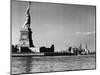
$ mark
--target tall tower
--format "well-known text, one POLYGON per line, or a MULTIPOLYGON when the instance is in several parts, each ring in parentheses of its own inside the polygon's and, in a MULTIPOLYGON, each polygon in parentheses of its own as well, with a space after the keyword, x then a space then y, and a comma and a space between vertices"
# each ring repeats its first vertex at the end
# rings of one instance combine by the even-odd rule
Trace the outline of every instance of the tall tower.
POLYGON ((88 50, 87 46, 87 42, 85 45, 86 50, 87 48, 88 50))
POLYGON ((89 51, 89 50, 87 46, 87 42, 85 45, 85 51, 88 55, 89 51))
POLYGON ((82 44, 80 43, 79 49, 82 50, 82 44))
POLYGON ((25 13, 26 17, 25 22, 23 26, 22 27, 21 31, 20 32, 20 40, 19 38, 20 46, 23 47, 34 47, 32 37, 32 32, 30 27, 31 21, 30 11, 30 7, 31 3, 29 1, 28 7, 26 11, 26 15, 25 13))

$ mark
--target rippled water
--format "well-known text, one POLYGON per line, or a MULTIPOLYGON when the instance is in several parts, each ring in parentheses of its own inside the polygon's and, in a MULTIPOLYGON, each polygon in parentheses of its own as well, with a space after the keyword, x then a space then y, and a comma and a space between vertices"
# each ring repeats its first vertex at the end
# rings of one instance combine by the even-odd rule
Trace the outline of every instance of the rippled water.
POLYGON ((44 72, 60 71, 74 70, 89 69, 95 69, 95 55, 89 55, 85 56, 50 56, 34 57, 12 57, 12 74, 28 73, 44 72))

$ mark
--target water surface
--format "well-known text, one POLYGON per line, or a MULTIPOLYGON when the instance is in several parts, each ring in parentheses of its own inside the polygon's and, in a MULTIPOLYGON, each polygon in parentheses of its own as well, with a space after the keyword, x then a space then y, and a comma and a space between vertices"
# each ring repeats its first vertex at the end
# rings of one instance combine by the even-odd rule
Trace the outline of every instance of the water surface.
POLYGON ((12 74, 28 73, 44 72, 48 72, 59 71, 76 70, 87 69, 95 69, 95 55, 86 55, 84 56, 50 56, 34 57, 12 57, 12 74))

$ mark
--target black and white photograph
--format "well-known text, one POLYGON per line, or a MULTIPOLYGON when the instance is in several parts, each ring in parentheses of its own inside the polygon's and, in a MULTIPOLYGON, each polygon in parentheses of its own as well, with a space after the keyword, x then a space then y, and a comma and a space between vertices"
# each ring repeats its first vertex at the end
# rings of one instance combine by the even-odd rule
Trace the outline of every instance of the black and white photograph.
POLYGON ((41 73, 58 72, 71 71, 90 70, 95 70, 96 68, 96 6, 94 5, 88 5, 60 3, 41 2, 31 1, 27 1, 11 0, 11 26, 11 74, 28 74, 41 73))

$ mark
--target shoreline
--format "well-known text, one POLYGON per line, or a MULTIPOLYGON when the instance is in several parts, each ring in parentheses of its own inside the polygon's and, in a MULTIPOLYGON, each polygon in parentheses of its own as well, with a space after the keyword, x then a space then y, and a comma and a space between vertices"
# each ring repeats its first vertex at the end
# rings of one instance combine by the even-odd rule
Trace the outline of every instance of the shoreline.
POLYGON ((38 56, 44 56, 42 57, 49 56, 83 56, 92 55, 96 55, 94 54, 89 54, 79 55, 72 53, 12 53, 11 56, 14 57, 30 57, 35 56, 33 57, 38 56))

